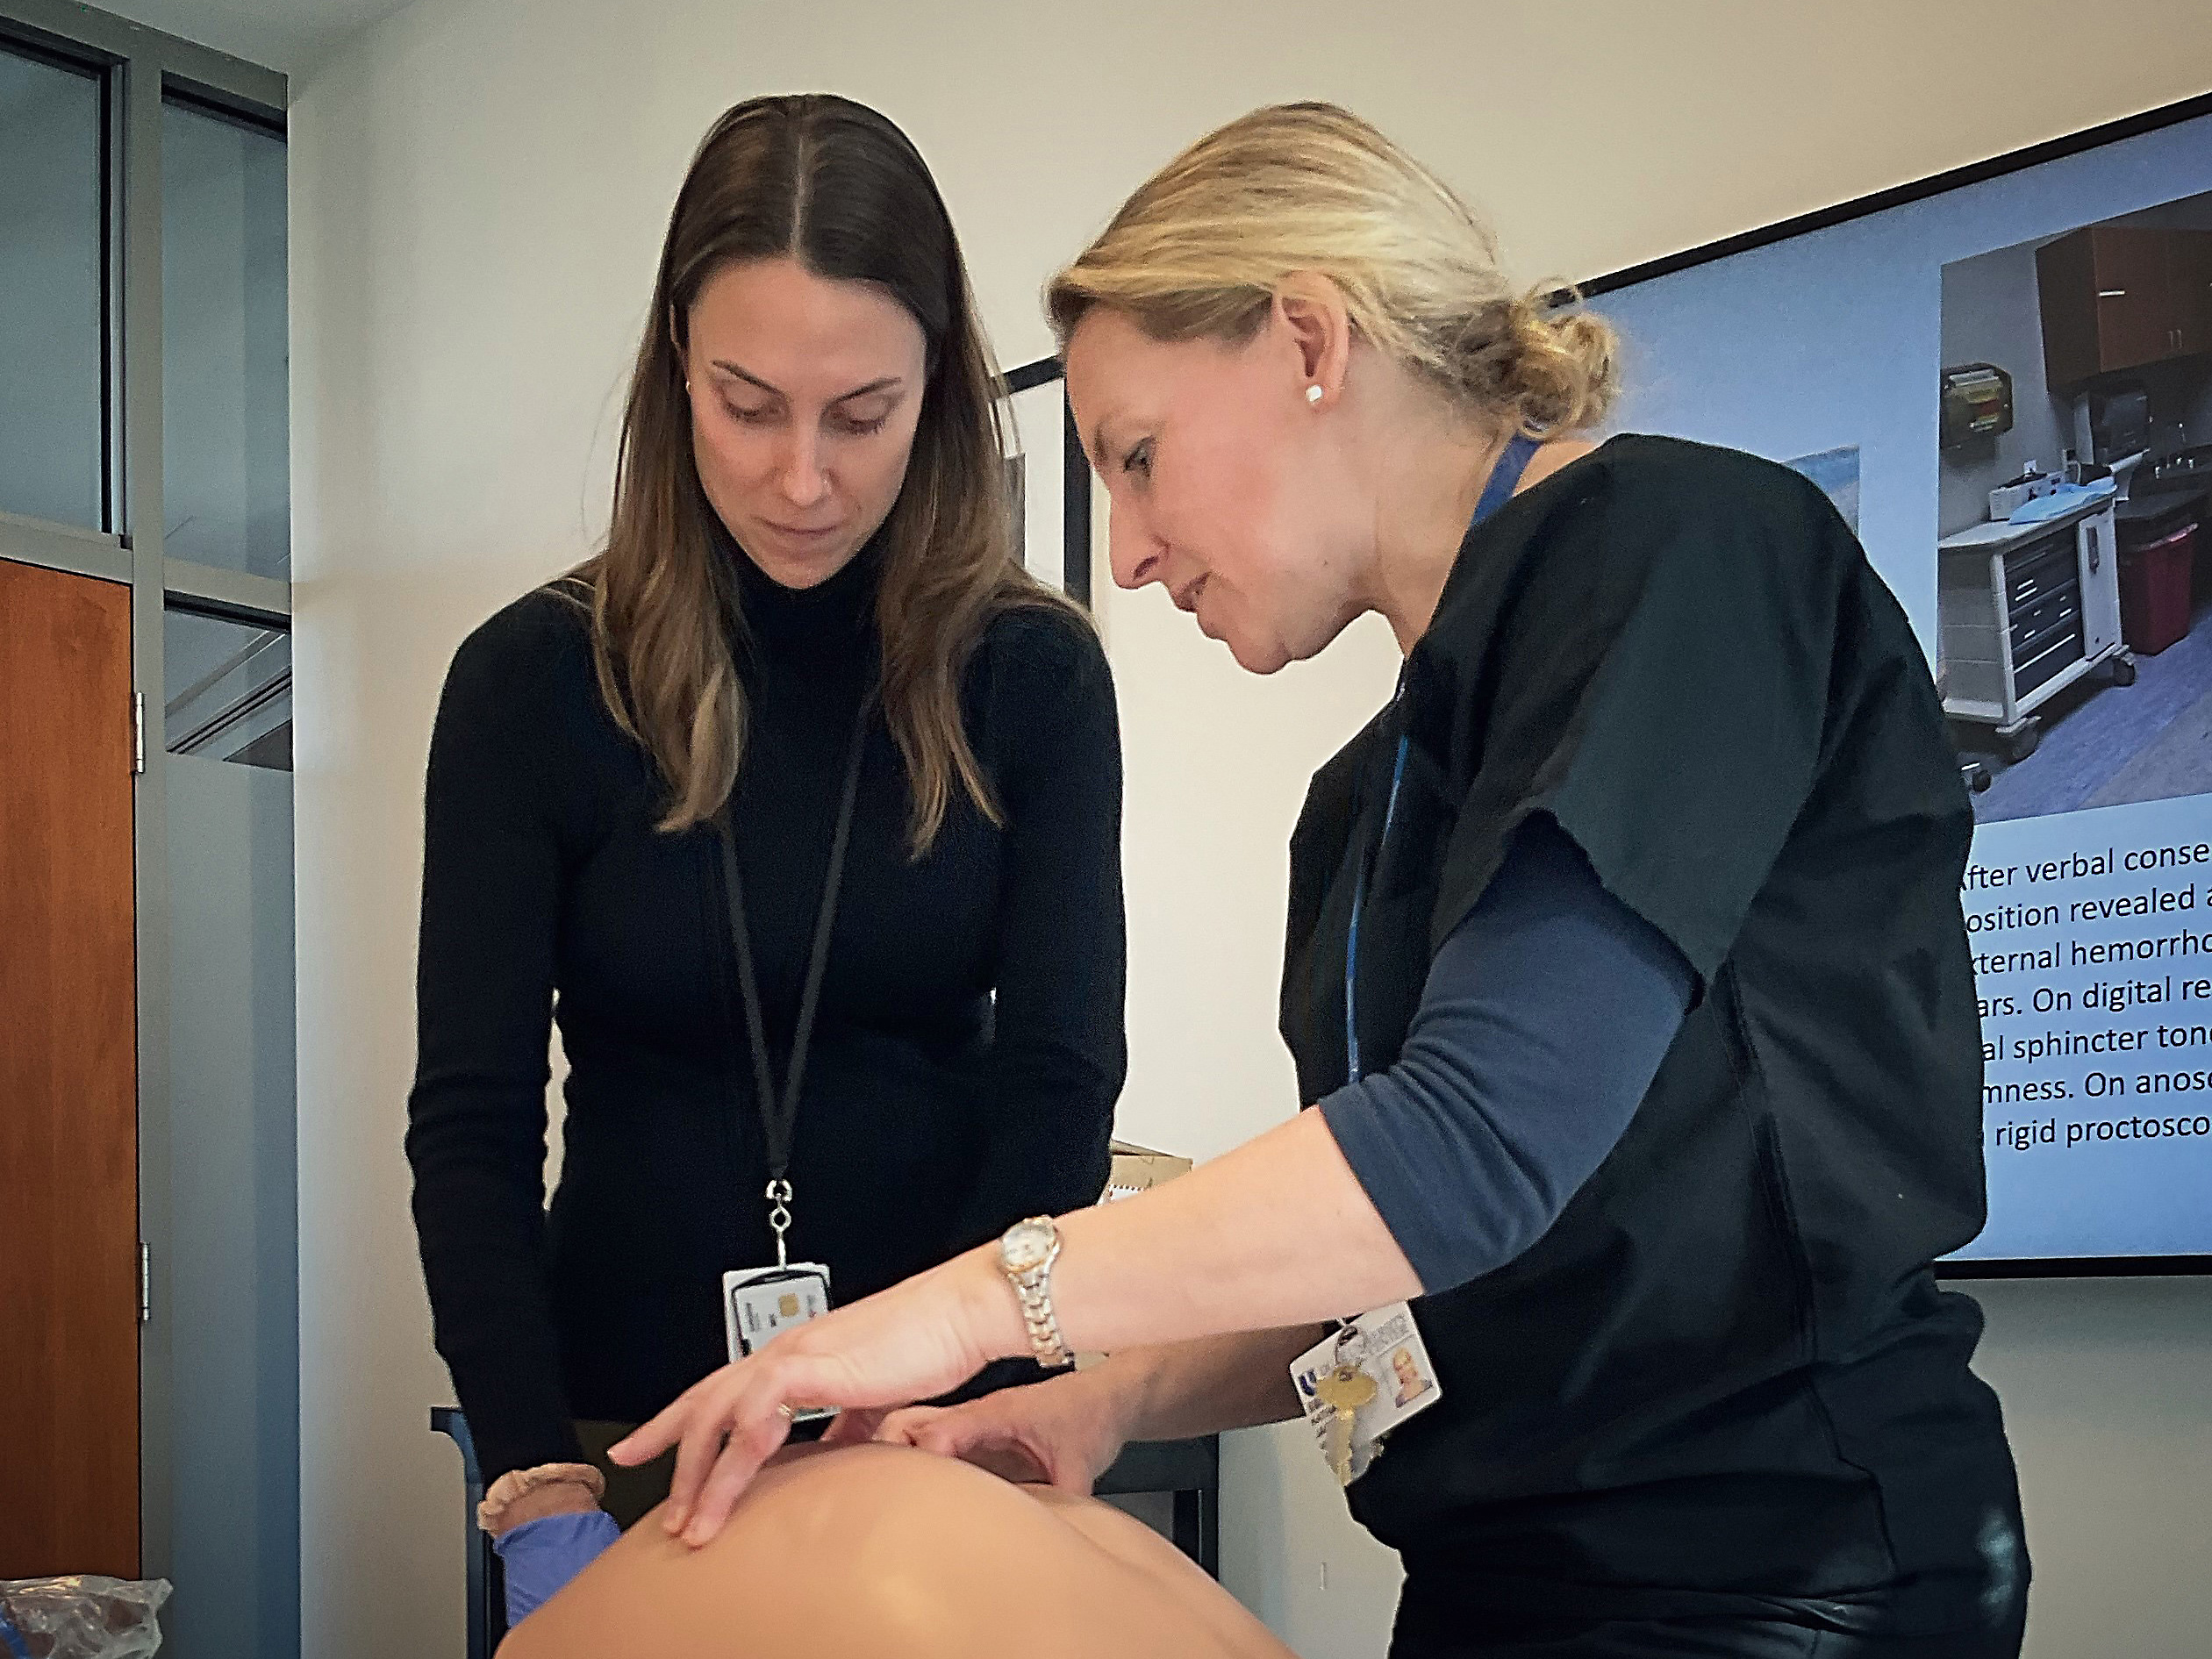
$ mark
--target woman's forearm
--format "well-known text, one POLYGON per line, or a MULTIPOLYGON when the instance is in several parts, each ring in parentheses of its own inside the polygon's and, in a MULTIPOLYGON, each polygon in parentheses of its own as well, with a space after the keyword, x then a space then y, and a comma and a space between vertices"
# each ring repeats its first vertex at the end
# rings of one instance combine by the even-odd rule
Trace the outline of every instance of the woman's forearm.
MULTIPOLYGON (((1060 1219, 1063 1247, 1052 1276, 1053 1300, 1063 1336, 1077 1352, 1156 1348, 1237 1333, 1275 1332, 1347 1316, 1421 1293, 1420 1281, 1343 1158, 1320 1113, 1306 1112, 1222 1157, 1132 1199, 1077 1212, 1060 1219)), ((1026 1354, 1029 1347, 1015 1299, 1002 1282, 974 1286, 988 1327, 984 1341, 997 1355, 1026 1354)), ((984 1277, 996 1277, 995 1262, 981 1252, 968 1260, 984 1277)))
POLYGON ((1149 1441, 1185 1439, 1290 1419, 1300 1414, 1301 1405, 1288 1373, 1292 1360, 1321 1340, 1328 1326, 1319 1324, 1278 1330, 1246 1333, 1118 1354, 1085 1377, 1110 1393, 1114 1416, 1127 1439, 1149 1441))

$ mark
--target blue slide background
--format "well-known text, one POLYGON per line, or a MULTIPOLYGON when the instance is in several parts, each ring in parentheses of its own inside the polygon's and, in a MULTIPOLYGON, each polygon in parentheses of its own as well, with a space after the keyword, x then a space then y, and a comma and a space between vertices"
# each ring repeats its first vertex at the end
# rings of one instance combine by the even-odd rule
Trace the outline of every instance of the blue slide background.
MULTIPOLYGON (((1873 565, 1898 596, 1931 660, 1935 643, 1941 271, 1944 264, 2212 189, 2212 118, 2202 118, 1636 284, 1593 302, 1623 331, 1629 388, 1616 425, 1736 447, 1780 460, 1856 445, 1860 461, 1860 534, 1873 565)), ((2212 1254, 2212 1139, 2111 1141, 2077 1146, 1987 1147, 1991 1223, 1965 1258, 2212 1254)), ((2212 797, 2196 796, 1982 825, 1976 836, 1975 863, 2010 868, 2085 852, 2212 840, 2212 797)), ((2070 1121, 2212 1111, 2212 1093, 2122 1099, 2083 1098, 2087 1071, 2212 1067, 2212 1049, 2150 1051, 2121 1058, 1990 1062, 1990 1082, 2063 1078, 2073 1098, 2041 1105, 1991 1106, 1987 1129, 2028 1119, 2070 1121)), ((2071 902, 2194 883, 2196 910, 2159 919, 2102 920, 2007 932, 2001 948, 2020 950, 2212 926, 2212 869, 2064 882, 2037 890, 2037 901, 2071 902)), ((2174 1019, 2212 1020, 2212 1005, 2182 1005, 2136 1011, 1986 1018, 1985 1040, 2011 1044, 2050 1029, 2087 1032, 2174 1019)), ((2080 998, 2093 982, 2138 976, 2212 976, 2212 959, 2194 955, 2167 964, 2074 969, 1983 981, 1985 997, 2039 985, 2080 998)), ((1970 913, 2026 897, 2017 887, 1966 896, 1970 913)))

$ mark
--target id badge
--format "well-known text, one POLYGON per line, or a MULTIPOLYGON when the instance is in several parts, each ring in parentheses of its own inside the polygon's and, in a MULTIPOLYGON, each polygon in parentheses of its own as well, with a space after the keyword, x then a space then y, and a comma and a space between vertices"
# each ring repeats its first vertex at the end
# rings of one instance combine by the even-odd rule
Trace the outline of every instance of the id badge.
POLYGON ((1327 1462, 1344 1486, 1361 1477, 1381 1451, 1385 1437, 1400 1424, 1440 1402, 1443 1388, 1407 1303, 1401 1302, 1371 1311, 1333 1332, 1294 1362, 1291 1374, 1307 1419, 1327 1462))
MULTIPOLYGON (((732 1363, 755 1354, 781 1332, 830 1312, 829 1271, 824 1264, 798 1262, 785 1266, 727 1271, 722 1278, 723 1308, 728 1357, 732 1363)), ((797 1411, 794 1421, 813 1421, 835 1415, 832 1409, 797 1411)))

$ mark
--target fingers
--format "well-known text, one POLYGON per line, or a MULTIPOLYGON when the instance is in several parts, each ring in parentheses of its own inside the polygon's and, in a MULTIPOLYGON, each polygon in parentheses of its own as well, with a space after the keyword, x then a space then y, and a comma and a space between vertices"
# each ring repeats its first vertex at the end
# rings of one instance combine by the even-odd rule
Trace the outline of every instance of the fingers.
POLYGON ((829 1447, 859 1444, 880 1438, 878 1431, 891 1413, 882 1408, 849 1408, 841 1412, 820 1437, 820 1444, 829 1447))
POLYGON ((979 1419, 979 1413, 948 1410, 912 1426, 906 1434, 907 1443, 940 1455, 962 1457, 978 1446, 1005 1437, 999 1425, 979 1419))
POLYGON ((915 1445, 914 1434, 925 1425, 945 1413, 945 1408, 927 1406, 912 1406, 885 1413, 871 1435, 875 1441, 885 1443, 915 1445))
POLYGON ((762 1423, 741 1426, 729 1434, 704 1484, 683 1531, 684 1542, 694 1548, 703 1546, 717 1535, 740 1498, 762 1466, 788 1437, 790 1419, 772 1412, 762 1423))
POLYGON ((1044 1483, 1079 1497, 1091 1494, 1097 1475, 1118 1452, 1120 1441, 1103 1438, 1103 1425, 1084 1412, 1070 1410, 1068 1396, 1049 1394, 1050 1383, 1005 1391, 949 1408, 917 1407, 891 1414, 878 1430, 877 1439, 897 1441, 937 1455, 967 1461, 1011 1481, 1027 1484, 1044 1483))
POLYGON ((1049 1484, 1057 1490, 1078 1497, 1091 1497, 1096 1483, 1096 1473, 1079 1458, 1070 1456, 1043 1463, 1045 1476, 1049 1484))
MULTIPOLYGON (((728 1413, 723 1403, 724 1388, 719 1387, 695 1401, 682 1423, 675 1469, 671 1480, 669 1498, 662 1516, 662 1527, 671 1535, 682 1532, 688 1523, 698 1496, 719 1454, 728 1426, 728 1413)), ((728 1373, 719 1373, 713 1380, 719 1384, 728 1373)))
POLYGON ((995 1397, 950 1408, 916 1407, 890 1415, 878 1431, 877 1439, 907 1445, 935 1455, 970 1462, 1004 1479, 1021 1484, 1055 1480, 1051 1464, 1015 1422, 1009 1421, 995 1397))
POLYGON ((688 1391, 676 1430, 676 1462, 662 1520, 663 1529, 696 1547, 712 1540, 760 1467, 789 1437, 795 1405, 835 1402, 824 1366, 793 1349, 779 1355, 772 1350, 725 1369, 688 1391))

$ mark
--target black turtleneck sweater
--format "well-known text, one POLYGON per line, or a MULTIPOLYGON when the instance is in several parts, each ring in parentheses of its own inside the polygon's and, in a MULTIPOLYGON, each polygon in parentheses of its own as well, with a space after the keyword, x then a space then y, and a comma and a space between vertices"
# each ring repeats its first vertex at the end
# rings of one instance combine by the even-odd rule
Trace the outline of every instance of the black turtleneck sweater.
MULTIPOLYGON (((645 752, 616 726, 597 688, 584 611, 549 589, 507 606, 462 643, 445 686, 428 759, 417 1062, 406 1147, 438 1348, 449 1366, 489 1480, 507 1470, 579 1456, 571 1418, 640 1421, 725 1360, 720 1274, 771 1262, 762 1135, 714 830, 656 831, 667 792, 645 752), (557 1019, 569 1068, 560 1188, 544 1208, 549 1022, 557 1019)), ((1103 1187, 1112 1108, 1125 1074, 1120 748, 1111 682, 1096 636, 1065 613, 1029 608, 993 621, 963 683, 966 732, 1006 821, 994 828, 960 792, 927 855, 908 855, 911 790, 881 712, 871 718, 847 866, 795 1134, 793 1257, 827 1262, 841 1302, 874 1292, 988 1238, 1021 1217, 1085 1205, 1103 1187)), ((855 710, 877 666, 872 552, 812 590, 781 589, 734 549, 747 628, 737 653, 750 712, 732 814, 775 1076, 782 1087, 855 710)))

